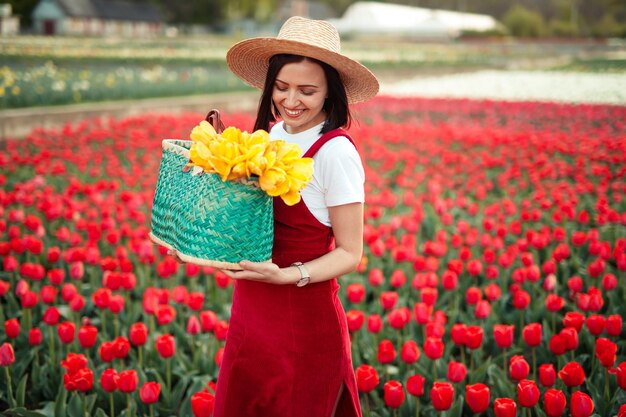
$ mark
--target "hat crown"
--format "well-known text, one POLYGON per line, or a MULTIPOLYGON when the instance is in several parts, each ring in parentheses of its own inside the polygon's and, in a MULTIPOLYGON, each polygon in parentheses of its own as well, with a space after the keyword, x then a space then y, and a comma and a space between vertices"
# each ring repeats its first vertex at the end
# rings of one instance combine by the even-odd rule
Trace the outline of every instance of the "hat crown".
POLYGON ((331 24, 325 21, 319 20, 312 20, 296 16, 287 20, 280 29, 277 39, 298 42, 324 49, 336 53, 340 53, 341 48, 339 35, 335 27, 331 24))

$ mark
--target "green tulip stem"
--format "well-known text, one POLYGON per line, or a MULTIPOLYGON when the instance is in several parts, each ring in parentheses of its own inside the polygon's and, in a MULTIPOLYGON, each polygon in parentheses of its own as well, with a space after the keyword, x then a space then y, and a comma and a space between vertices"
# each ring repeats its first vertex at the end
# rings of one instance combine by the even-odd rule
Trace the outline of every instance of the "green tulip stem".
POLYGON ((131 395, 129 394, 127 394, 127 416, 131 417, 133 416, 132 412, 132 408, 131 395))
POLYGON ((610 398, 609 389, 609 380, 610 376, 608 370, 609 369, 605 367, 605 379, 604 394, 605 400, 608 400, 610 398))
POLYGON ((415 412, 415 416, 418 417, 420 416, 420 401, 419 397, 415 397, 415 401, 416 405, 415 407, 416 411, 415 412))
POLYGON ((508 350, 509 349, 505 348, 503 350, 503 369, 506 373, 507 369, 507 358, 508 350))
POLYGON ((138 364, 140 369, 142 368, 143 360, 143 348, 142 346, 138 346, 138 364))
POLYGON ((371 417, 371 414, 369 402, 369 393, 365 393, 364 398, 364 405, 365 417, 371 417))
POLYGON ((471 349, 469 353, 470 359, 470 373, 473 373, 475 364, 474 361, 474 355, 472 350, 471 349))
POLYGON ((2 303, 0 303, 0 323, 4 323, 5 321, 4 308, 2 303))
POLYGON ((532 349, 531 347, 533 366, 533 379, 536 380, 536 349, 534 346, 532 349))
POLYGON ((120 326, 118 314, 114 314, 114 335, 115 337, 119 336, 119 330, 120 326))
POLYGON ((465 350, 464 346, 460 346, 461 358, 461 362, 465 364, 466 362, 466 357, 465 350))
POLYGON ((32 327, 32 319, 31 310, 30 308, 26 308, 23 312, 24 313, 23 318, 24 316, 24 329, 26 330, 30 330, 32 327))
POLYGON ((197 337, 196 335, 192 335, 191 338, 191 352, 192 364, 193 362, 194 366, 197 366, 197 361, 196 356, 197 358, 196 349, 196 341, 197 337))
POLYGON ((109 395, 110 417, 115 417, 115 410, 114 401, 113 392, 110 392, 109 395))
POLYGON ((151 404, 149 405, 150 413, 150 417, 154 417, 154 408, 153 404, 151 404))
POLYGON ((393 415, 394 417, 398 417, 398 408, 394 408, 393 411, 393 415))
POLYGON ((6 377, 7 383, 7 390, 8 390, 7 394, 10 407, 15 407, 16 405, 15 400, 13 396, 11 377, 9 366, 4 366, 5 370, 6 377))
POLYGON ((433 360, 433 381, 436 381, 437 379, 437 360, 433 360))
POLYGON ((56 363, 55 346, 55 339, 54 330, 52 326, 50 326, 49 329, 50 337, 49 335, 50 352, 50 356, 52 363, 56 363))
POLYGON ((89 414, 87 408, 87 404, 86 397, 85 393, 80 392, 82 393, 78 394, 80 395, 81 401, 83 408, 83 412, 85 417, 89 417, 89 414))
POLYGON ((104 340, 108 340, 108 336, 106 328, 106 312, 104 309, 100 309, 100 314, 101 326, 104 340))
POLYGON ((171 368, 171 358, 167 358, 166 361, 166 372, 167 384, 168 392, 171 392, 171 378, 172 380, 171 373, 172 373, 171 368))

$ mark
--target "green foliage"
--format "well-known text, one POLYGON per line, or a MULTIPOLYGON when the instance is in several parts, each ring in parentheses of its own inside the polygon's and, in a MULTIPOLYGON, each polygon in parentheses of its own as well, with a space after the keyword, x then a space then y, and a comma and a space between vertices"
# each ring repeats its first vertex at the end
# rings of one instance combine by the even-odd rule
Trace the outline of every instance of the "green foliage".
POLYGON ((541 36, 544 32, 545 23, 543 17, 539 13, 519 5, 514 5, 507 13, 504 17, 503 22, 512 35, 524 37, 536 37, 541 36))

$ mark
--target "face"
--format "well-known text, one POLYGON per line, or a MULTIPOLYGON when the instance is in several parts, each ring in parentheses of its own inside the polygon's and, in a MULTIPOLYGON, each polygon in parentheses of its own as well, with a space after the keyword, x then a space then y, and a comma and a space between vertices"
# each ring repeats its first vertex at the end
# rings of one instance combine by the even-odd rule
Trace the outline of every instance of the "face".
POLYGON ((327 84, 324 72, 320 64, 305 60, 303 61, 284 65, 277 75, 272 94, 272 99, 284 122, 286 132, 293 134, 302 132, 323 122, 327 116, 322 110, 327 94, 327 84))

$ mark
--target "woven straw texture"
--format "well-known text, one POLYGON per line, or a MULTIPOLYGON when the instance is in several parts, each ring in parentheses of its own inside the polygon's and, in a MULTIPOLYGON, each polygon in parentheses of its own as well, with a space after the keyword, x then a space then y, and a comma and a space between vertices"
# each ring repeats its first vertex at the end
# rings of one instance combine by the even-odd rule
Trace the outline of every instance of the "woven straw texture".
POLYGON ((271 260, 273 237, 273 213, 272 198, 253 183, 244 183, 233 181, 223 182, 217 174, 208 174, 196 175, 193 170, 189 172, 181 171, 188 161, 190 148, 193 142, 181 140, 164 140, 162 157, 152 211, 152 220, 150 238, 156 243, 176 251, 182 261, 225 269, 240 269, 238 262, 245 259, 256 262, 261 262, 271 260))
POLYGON ((340 38, 335 26, 325 21, 308 19, 296 16, 289 19, 285 22, 276 38, 254 38, 242 41, 231 47, 227 54, 227 63, 233 73, 252 86, 262 89, 264 85, 270 57, 277 54, 292 54, 310 57, 329 64, 338 71, 346 89, 347 96, 350 103, 362 102, 368 100, 376 95, 379 89, 379 84, 374 74, 358 62, 341 54, 340 38))

